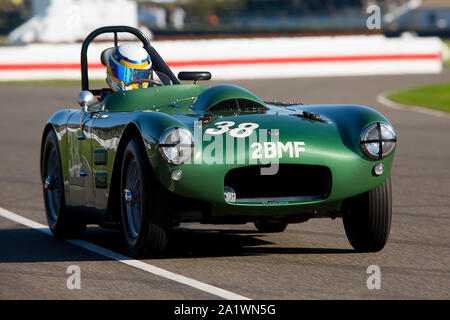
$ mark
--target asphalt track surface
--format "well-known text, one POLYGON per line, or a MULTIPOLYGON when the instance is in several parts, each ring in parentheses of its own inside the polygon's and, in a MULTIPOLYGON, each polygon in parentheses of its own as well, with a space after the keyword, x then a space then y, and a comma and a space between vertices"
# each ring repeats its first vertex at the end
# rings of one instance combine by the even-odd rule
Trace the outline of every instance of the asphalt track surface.
MULTIPOLYGON (((398 133, 399 142, 392 172, 393 192, 393 218, 390 239, 385 249, 378 253, 355 253, 347 241, 341 219, 318 219, 289 226, 285 232, 278 234, 259 234, 252 225, 224 226, 189 224, 175 230, 175 245, 164 258, 141 260, 145 263, 252 299, 450 299, 450 285, 450 119, 401 110, 389 109, 377 103, 376 97, 379 93, 432 82, 450 81, 449 69, 438 75, 417 75, 241 81, 229 82, 245 87, 266 100, 302 101, 307 104, 322 103, 347 103, 367 105, 377 109, 389 118, 398 133), (367 267, 375 264, 381 269, 381 289, 369 290, 366 285, 367 267)), ((219 299, 219 296, 159 276, 92 252, 22 225, 0 216, 0 299, 219 299), (75 264, 81 268, 81 290, 68 290, 66 268, 75 264)), ((76 107, 76 96, 80 87, 67 85, 0 85, 0 207, 32 220, 46 225, 39 171, 39 151, 42 126, 52 113, 64 107, 76 107)), ((92 226, 88 230, 84 240, 126 255, 121 233, 92 226)))

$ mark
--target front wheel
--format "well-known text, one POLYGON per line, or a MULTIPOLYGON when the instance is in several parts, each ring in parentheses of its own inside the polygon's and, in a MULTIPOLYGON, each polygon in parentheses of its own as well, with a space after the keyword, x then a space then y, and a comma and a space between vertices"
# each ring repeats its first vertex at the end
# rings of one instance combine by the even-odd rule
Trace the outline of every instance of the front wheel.
POLYGON ((344 212, 343 221, 346 234, 350 243, 357 252, 376 252, 383 249, 388 239, 390 231, 392 212, 392 194, 391 179, 389 177, 378 187, 363 194, 347 200, 343 205, 344 212))
POLYGON ((169 221, 167 209, 167 202, 165 192, 153 176, 151 170, 147 155, 141 142, 137 137, 133 137, 129 142, 125 150, 121 170, 121 182, 120 186, 121 202, 122 221, 125 237, 130 253, 136 257, 143 257, 156 254, 161 253, 166 249, 168 242, 168 237, 169 221))

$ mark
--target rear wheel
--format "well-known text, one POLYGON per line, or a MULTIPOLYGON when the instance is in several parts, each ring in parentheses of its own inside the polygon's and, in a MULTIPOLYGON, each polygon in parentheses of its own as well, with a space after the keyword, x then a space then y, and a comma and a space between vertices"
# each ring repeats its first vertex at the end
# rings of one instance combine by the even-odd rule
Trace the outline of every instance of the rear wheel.
POLYGON ((61 160, 56 135, 54 131, 49 131, 45 139, 42 157, 42 166, 41 170, 42 174, 43 192, 47 219, 49 227, 53 234, 58 238, 64 238, 79 237, 84 234, 87 224, 83 222, 80 217, 75 216, 68 213, 65 204, 63 177, 61 166, 61 160))
POLYGON ((287 223, 280 222, 274 221, 270 221, 263 219, 258 219, 258 220, 254 222, 255 227, 261 232, 268 233, 273 233, 282 232, 286 229, 287 225, 287 223))
POLYGON ((392 212, 392 196, 391 179, 389 177, 378 187, 363 194, 348 200, 343 205, 344 212, 343 221, 345 230, 348 240, 355 250, 361 252, 376 252, 383 249, 389 237, 392 212))
POLYGON ((166 196, 165 192, 159 184, 153 177, 147 155, 141 142, 137 137, 133 137, 129 142, 125 150, 121 170, 121 183, 120 187, 121 201, 122 223, 126 241, 131 254, 136 257, 143 257, 156 254, 161 253, 167 248, 168 240, 169 219, 168 217, 166 196))

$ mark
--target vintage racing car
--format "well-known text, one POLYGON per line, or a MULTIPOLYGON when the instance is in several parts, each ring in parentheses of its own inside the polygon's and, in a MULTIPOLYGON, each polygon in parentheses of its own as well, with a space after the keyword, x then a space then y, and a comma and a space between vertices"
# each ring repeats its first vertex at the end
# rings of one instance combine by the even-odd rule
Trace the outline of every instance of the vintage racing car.
MULTIPOLYGON (((381 250, 389 237, 392 205, 390 172, 397 140, 393 127, 385 117, 371 108, 355 105, 309 105, 263 101, 248 91, 237 86, 224 84, 210 87, 197 84, 197 80, 210 80, 210 72, 181 72, 176 77, 142 32, 130 26, 102 27, 92 32, 83 42, 81 54, 82 90, 78 97, 81 108, 60 110, 51 116, 43 129, 41 152, 41 172, 47 220, 51 231, 60 238, 81 236, 88 224, 122 228, 130 253, 137 257, 161 253, 167 248, 171 228, 185 221, 218 224, 235 224, 253 222, 260 232, 282 232, 289 223, 304 222, 311 218, 342 217, 348 240, 357 251, 372 252, 381 250), (93 39, 103 33, 114 33, 114 45, 118 46, 118 33, 129 32, 140 40, 152 59, 154 68, 162 82, 147 88, 113 92, 109 89, 89 89, 87 49, 93 39), (189 80, 195 83, 181 84, 179 80, 189 80)), ((106 49, 101 58, 105 65, 106 49)))

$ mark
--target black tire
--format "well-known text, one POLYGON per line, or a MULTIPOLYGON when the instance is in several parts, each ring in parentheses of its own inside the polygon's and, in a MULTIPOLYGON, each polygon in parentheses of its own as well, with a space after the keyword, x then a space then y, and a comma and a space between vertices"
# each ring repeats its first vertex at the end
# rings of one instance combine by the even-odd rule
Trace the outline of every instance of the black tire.
POLYGON ((86 224, 82 219, 68 212, 65 205, 64 187, 60 153, 55 132, 52 130, 47 133, 42 153, 42 166, 41 170, 42 176, 43 192, 46 214, 48 225, 53 234, 58 238, 75 238, 83 236, 86 228, 86 224))
POLYGON ((348 240, 355 250, 359 252, 377 252, 383 249, 388 239, 390 231, 392 212, 392 190, 390 177, 388 177, 380 186, 363 194, 348 200, 343 205, 344 212, 343 221, 345 230, 348 240))
POLYGON ((167 207, 167 198, 166 193, 155 178, 153 177, 147 155, 141 141, 137 137, 133 137, 129 141, 124 153, 121 171, 121 179, 120 188, 121 202, 122 224, 127 245, 132 256, 139 258, 162 253, 166 250, 168 245, 169 219, 167 207))
POLYGON ((268 221, 264 219, 259 219, 254 222, 255 227, 257 228, 259 232, 268 233, 276 233, 283 232, 286 228, 287 227, 287 223, 272 221, 268 221))

